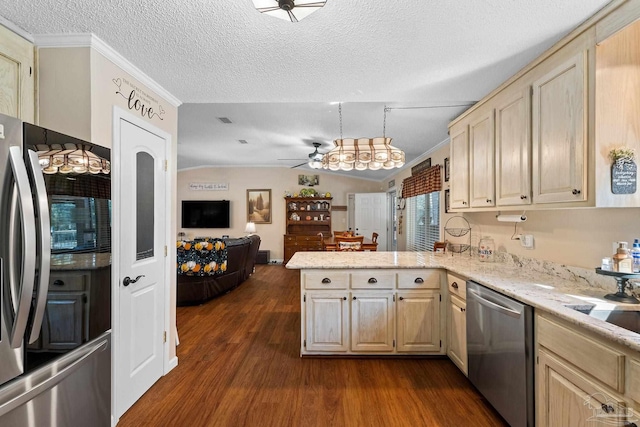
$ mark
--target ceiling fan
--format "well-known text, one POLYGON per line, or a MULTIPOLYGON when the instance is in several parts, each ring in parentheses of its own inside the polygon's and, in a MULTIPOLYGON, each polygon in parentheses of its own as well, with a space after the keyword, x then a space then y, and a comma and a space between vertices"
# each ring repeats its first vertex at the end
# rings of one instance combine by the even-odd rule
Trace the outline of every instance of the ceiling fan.
POLYGON ((318 0, 289 0, 253 0, 254 5, 259 12, 281 19, 293 22, 297 22, 303 19, 315 11, 325 6, 326 0, 316 1, 318 0))
POLYGON ((323 154, 319 153, 318 150, 322 143, 314 142, 311 144, 316 148, 313 152, 308 155, 308 159, 277 159, 280 160, 299 160, 297 161, 305 160, 304 162, 294 166, 292 166, 292 168, 296 168, 302 166, 311 162, 321 162, 323 157, 323 154))

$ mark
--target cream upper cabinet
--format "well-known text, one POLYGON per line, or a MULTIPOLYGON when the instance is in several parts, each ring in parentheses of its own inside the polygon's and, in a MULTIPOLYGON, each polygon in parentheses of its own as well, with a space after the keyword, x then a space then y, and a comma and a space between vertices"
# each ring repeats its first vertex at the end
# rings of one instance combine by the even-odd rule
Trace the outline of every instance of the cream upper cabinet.
POLYGON ((397 325, 398 336, 397 351, 402 352, 408 351, 415 352, 439 352, 441 348, 441 344, 440 329, 441 325, 440 318, 440 292, 417 292, 408 291, 397 293, 397 325))
POLYGON ((470 174, 469 178, 470 202, 470 207, 489 207, 495 205, 494 145, 494 110, 491 108, 487 110, 479 109, 480 115, 469 122, 469 152, 470 174))
POLYGON ((496 205, 501 206, 531 205, 531 87, 527 85, 523 88, 507 89, 500 97, 496 104, 495 156, 496 160, 496 205))
POLYGON ((35 117, 34 53, 34 48, 32 44, 4 27, 0 26, 0 113, 19 118, 24 121, 34 123, 35 117))
POLYGON ((586 156, 587 143, 586 120, 586 97, 588 87, 585 52, 581 51, 534 81, 533 86, 532 115, 533 177, 533 202, 538 204, 545 203, 573 202, 586 200, 587 167, 586 156))
POLYGON ((450 135, 451 144, 450 153, 451 180, 450 183, 450 208, 469 208, 469 148, 468 127, 466 122, 451 128, 450 135))

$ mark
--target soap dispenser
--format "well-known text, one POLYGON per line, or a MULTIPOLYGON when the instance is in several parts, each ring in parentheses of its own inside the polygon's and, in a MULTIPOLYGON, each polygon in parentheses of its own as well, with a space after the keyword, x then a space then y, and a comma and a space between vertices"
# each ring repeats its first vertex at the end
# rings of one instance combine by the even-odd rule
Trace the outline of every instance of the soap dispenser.
POLYGON ((619 242, 618 241, 619 245, 617 249, 616 254, 613 255, 614 271, 625 273, 632 273, 632 259, 629 253, 627 242, 619 242))

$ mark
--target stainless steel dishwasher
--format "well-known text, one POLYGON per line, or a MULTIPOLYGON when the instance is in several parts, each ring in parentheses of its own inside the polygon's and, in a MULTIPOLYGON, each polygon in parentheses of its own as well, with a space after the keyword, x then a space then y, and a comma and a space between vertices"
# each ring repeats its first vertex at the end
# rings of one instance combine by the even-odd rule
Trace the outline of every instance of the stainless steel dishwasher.
POLYGON ((473 384, 512 427, 534 427, 534 376, 533 343, 533 308, 514 300, 474 282, 468 280, 466 304, 468 360, 468 377, 473 384))

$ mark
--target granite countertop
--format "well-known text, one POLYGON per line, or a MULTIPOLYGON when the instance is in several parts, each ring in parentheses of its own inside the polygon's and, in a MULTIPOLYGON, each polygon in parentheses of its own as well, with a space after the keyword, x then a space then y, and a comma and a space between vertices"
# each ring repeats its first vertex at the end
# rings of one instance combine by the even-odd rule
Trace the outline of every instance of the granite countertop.
POLYGON ((640 311, 640 304, 622 304, 604 299, 604 294, 616 292, 615 280, 610 277, 599 276, 587 270, 544 263, 544 268, 531 268, 527 265, 501 262, 481 262, 476 258, 464 254, 446 255, 435 255, 430 252, 296 252, 286 266, 290 269, 369 269, 388 268, 401 269, 424 268, 442 268, 472 280, 540 310, 545 311, 623 345, 640 353, 640 334, 625 329, 579 312, 566 306, 597 306, 597 309, 612 309, 640 311))
POLYGON ((61 254, 51 254, 51 271, 70 270, 92 270, 104 267, 107 267, 111 265, 111 253, 65 253, 61 254))

